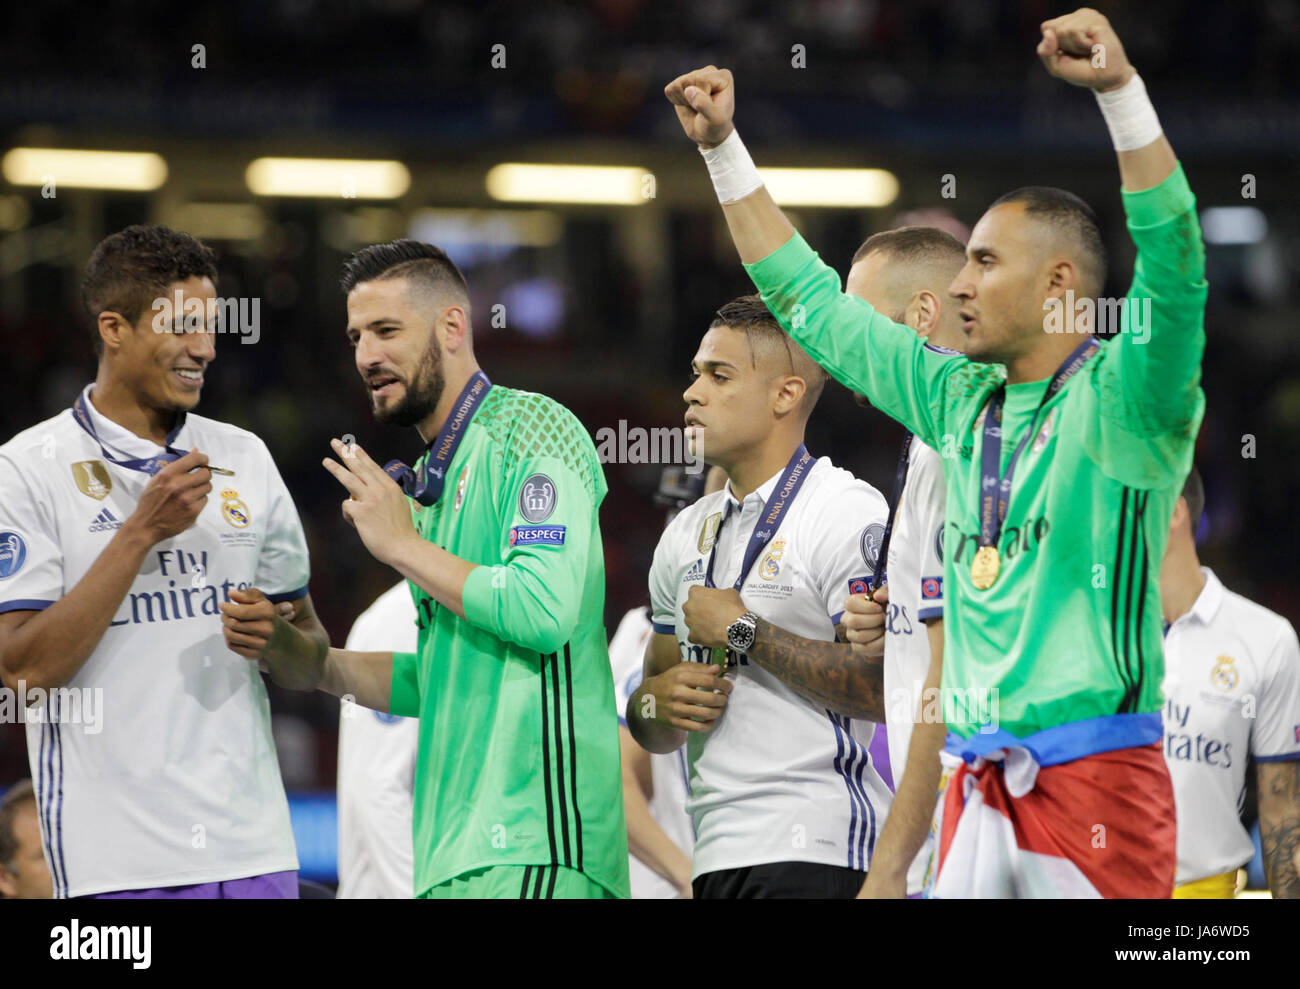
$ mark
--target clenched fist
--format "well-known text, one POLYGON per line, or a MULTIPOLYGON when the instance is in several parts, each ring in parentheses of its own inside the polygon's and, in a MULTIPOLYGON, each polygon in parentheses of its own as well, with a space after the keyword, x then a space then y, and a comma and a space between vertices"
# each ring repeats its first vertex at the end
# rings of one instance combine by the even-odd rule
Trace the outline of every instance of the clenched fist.
POLYGON ((675 108, 686 135, 703 148, 715 147, 728 137, 734 129, 732 121, 734 114, 734 85, 732 72, 710 65, 677 77, 665 89, 665 95, 675 108))
POLYGON ((846 641, 851 644, 855 655, 876 658, 883 656, 885 640, 885 609, 888 605, 888 585, 883 585, 869 596, 865 594, 852 594, 846 600, 842 624, 846 641))
POLYGON ((633 701, 644 720, 681 730, 693 732, 709 732, 715 727, 724 710, 733 685, 720 675, 720 666, 691 662, 681 662, 661 673, 644 681, 633 701))
POLYGON ((1084 86, 1103 92, 1115 89, 1127 83, 1135 72, 1114 30, 1105 16, 1091 8, 1081 8, 1073 13, 1042 22, 1042 39, 1037 48, 1037 53, 1050 74, 1077 86, 1084 86))

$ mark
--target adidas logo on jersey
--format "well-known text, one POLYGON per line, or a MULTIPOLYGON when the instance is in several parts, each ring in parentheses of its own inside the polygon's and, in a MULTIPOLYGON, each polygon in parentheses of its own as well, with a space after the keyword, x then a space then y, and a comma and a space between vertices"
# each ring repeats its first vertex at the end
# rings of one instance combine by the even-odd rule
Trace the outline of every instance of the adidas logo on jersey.
POLYGON ((91 533, 116 530, 122 526, 123 522, 119 520, 106 508, 95 516, 88 528, 91 533))
POLYGON ((684 576, 683 582, 691 582, 704 580, 706 572, 702 558, 696 560, 694 564, 690 567, 684 576))

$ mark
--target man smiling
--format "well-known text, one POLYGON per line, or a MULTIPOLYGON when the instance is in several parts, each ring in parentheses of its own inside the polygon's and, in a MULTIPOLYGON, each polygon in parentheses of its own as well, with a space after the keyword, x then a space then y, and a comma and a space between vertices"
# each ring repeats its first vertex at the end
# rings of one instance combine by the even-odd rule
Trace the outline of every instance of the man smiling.
POLYGON ((184 310, 206 312, 215 296, 214 254, 193 238, 161 226, 136 226, 104 239, 86 265, 83 293, 100 359, 96 378, 72 407, 0 446, 0 542, 13 548, 0 562, 0 669, 5 685, 101 691, 100 733, 80 731, 59 695, 27 714, 27 741, 43 839, 56 897, 297 898, 296 852, 273 740, 266 689, 257 670, 225 649, 219 613, 255 584, 283 606, 291 634, 318 651, 327 641, 308 596, 308 552, 296 509, 263 442, 245 430, 193 414, 215 353, 214 326, 175 318, 171 325, 155 325, 156 300, 182 299, 184 310), (218 468, 220 501, 208 504, 218 468))

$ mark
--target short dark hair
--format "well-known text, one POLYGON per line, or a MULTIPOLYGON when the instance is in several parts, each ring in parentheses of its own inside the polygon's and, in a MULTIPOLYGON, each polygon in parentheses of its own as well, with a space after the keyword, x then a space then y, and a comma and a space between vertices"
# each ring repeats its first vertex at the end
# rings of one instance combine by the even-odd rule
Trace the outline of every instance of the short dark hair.
POLYGON ((1095 211, 1079 196, 1059 188, 1043 186, 1026 186, 1011 191, 998 198, 988 209, 1007 204, 1022 204, 1026 214, 1045 223, 1061 234, 1073 239, 1081 252, 1085 282, 1084 289, 1087 294, 1094 297, 1100 294, 1105 284, 1108 263, 1106 250, 1095 211))
POLYGON ((1193 465, 1185 481, 1181 494, 1187 504, 1190 530, 1194 538, 1196 534, 1205 508, 1205 493, 1202 479, 1197 468, 1193 465))
POLYGON ((351 255, 345 263, 340 285, 344 293, 349 293, 358 285, 366 282, 408 278, 439 294, 450 290, 468 302, 469 296, 467 284, 459 269, 443 250, 433 245, 410 239, 400 239, 391 242, 369 246, 351 255))
POLYGON ((827 373, 800 346, 787 335, 758 294, 737 297, 717 310, 709 328, 726 326, 745 334, 756 363, 759 350, 783 348, 787 354, 792 372, 804 378, 807 386, 804 407, 809 413, 820 396, 828 377, 827 373))
POLYGON ((13 860, 18 850, 17 839, 13 829, 13 821, 21 804, 27 800, 35 801, 34 789, 30 779, 24 779, 11 786, 0 800, 0 865, 6 865, 13 860))
POLYGON ((851 265, 855 265, 862 259, 875 252, 886 252, 890 258, 904 263, 935 262, 962 263, 965 258, 965 247, 954 235, 937 227, 921 226, 904 226, 872 234, 857 250, 853 256, 851 265))
POLYGON ((171 284, 197 276, 217 280, 216 254, 193 236, 161 225, 133 225, 103 239, 92 252, 86 266, 81 285, 82 301, 91 319, 96 353, 102 353, 102 342, 97 329, 98 314, 107 311, 116 312, 134 326, 140 317, 171 284))

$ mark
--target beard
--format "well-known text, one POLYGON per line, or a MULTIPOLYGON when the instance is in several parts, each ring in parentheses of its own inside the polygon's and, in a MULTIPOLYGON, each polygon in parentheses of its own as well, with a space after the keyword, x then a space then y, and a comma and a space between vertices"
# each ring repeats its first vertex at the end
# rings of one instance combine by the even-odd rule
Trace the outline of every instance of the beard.
POLYGON ((429 344, 411 381, 406 383, 405 394, 401 401, 385 409, 373 408, 378 422, 406 427, 414 426, 428 418, 436 409, 445 387, 442 356, 436 340, 431 335, 429 344))

